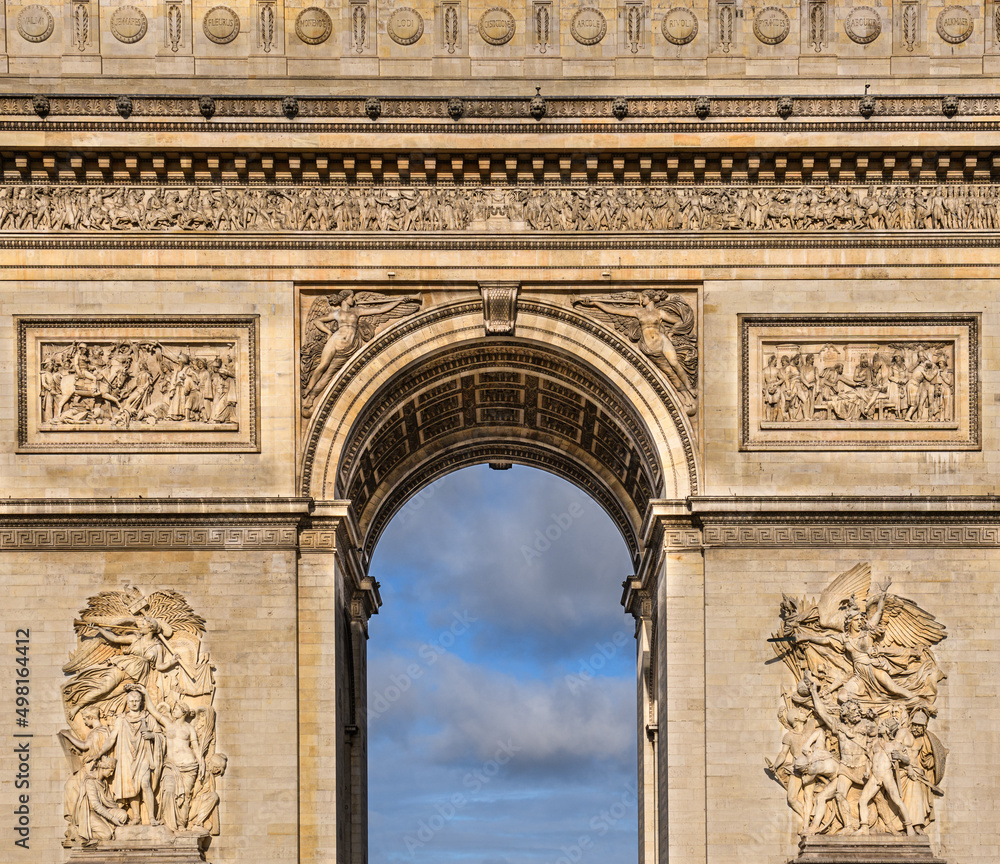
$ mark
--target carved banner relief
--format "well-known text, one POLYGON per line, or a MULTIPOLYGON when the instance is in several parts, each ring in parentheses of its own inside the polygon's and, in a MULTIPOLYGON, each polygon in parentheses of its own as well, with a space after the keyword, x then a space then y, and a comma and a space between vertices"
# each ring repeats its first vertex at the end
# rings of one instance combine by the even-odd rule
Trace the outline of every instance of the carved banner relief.
POLYGON ((106 591, 92 597, 74 625, 79 644, 62 669, 70 677, 61 690, 69 727, 58 733, 72 771, 63 796, 67 826, 64 847, 114 853, 171 846, 176 860, 199 860, 212 835, 220 834, 218 780, 226 771, 227 757, 216 750, 215 669, 203 644, 205 622, 178 592, 162 589, 145 597, 135 586, 122 591, 106 591))
POLYGON ((978 316, 826 317, 797 318, 742 316, 743 363, 742 386, 742 445, 744 449, 842 449, 859 448, 916 449, 973 449, 979 446, 978 395, 978 316))
POLYGON ((19 319, 19 450, 49 452, 117 449, 147 451, 198 449, 257 450, 256 316, 232 319, 196 318, 72 319, 19 319))
MULTIPOLYGON (((765 760, 767 773, 785 789, 788 806, 795 812, 805 854, 821 836, 849 835, 869 852, 859 851, 858 860, 905 860, 900 857, 880 857, 873 851, 885 835, 907 835, 914 845, 927 846, 926 830, 934 818, 935 803, 941 796, 947 751, 932 730, 935 720, 940 682, 946 679, 931 649, 946 637, 945 627, 911 600, 890 593, 891 579, 874 580, 868 563, 861 563, 833 579, 817 600, 783 595, 779 628, 768 641, 789 672, 777 715, 784 731, 777 757, 765 760)), ((929 849, 921 861, 935 861, 929 849)))

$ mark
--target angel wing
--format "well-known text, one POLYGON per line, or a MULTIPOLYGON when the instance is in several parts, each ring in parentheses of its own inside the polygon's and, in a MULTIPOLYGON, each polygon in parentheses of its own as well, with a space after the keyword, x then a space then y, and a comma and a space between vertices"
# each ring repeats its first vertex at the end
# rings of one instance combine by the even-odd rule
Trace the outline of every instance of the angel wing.
POLYGON ((129 589, 125 591, 106 591, 89 598, 87 608, 80 611, 79 620, 74 622, 74 629, 78 636, 93 635, 92 627, 100 619, 110 619, 131 616, 130 603, 142 596, 134 589, 129 589))
POLYGON ((360 317, 358 331, 362 341, 367 342, 380 332, 390 321, 414 314, 421 308, 421 300, 417 298, 409 298, 404 300, 390 310, 376 314, 368 314, 364 311, 366 306, 385 303, 393 298, 374 292, 359 292, 356 296, 357 310, 360 317))
POLYGON ((653 296, 657 307, 676 316, 679 320, 670 327, 669 338, 693 387, 697 384, 698 368, 697 343, 695 332, 695 318, 693 309, 682 297, 675 295, 667 295, 661 299, 657 299, 658 295, 662 297, 661 292, 654 292, 653 296))
POLYGON ((73 674, 89 668, 98 667, 104 667, 109 659, 120 652, 117 646, 113 645, 102 638, 96 638, 85 640, 61 668, 65 674, 73 674))
POLYGON ((822 593, 818 603, 820 625, 828 629, 843 630, 844 614, 844 604, 853 597, 862 609, 868 593, 871 581, 871 565, 863 562, 836 577, 822 593))
POLYGON ((886 598, 880 623, 884 631, 883 641, 888 644, 912 649, 927 648, 940 642, 947 636, 946 628, 931 615, 909 599, 890 594, 886 598))
MULTIPOLYGON (((637 319, 625 314, 619 315, 611 313, 589 305, 587 299, 578 299, 573 304, 585 305, 589 315, 609 325, 632 341, 638 341, 640 337, 640 325, 637 319)), ((639 295, 635 292, 617 292, 612 294, 594 298, 608 305, 619 306, 624 310, 636 307, 639 303, 639 295)))
POLYGON ((205 620, 194 612, 188 603, 178 592, 171 590, 162 590, 152 593, 147 599, 149 606, 147 615, 169 625, 175 634, 183 633, 198 639, 205 631, 205 620))
MULTIPOLYGON (((335 308, 341 304, 352 292, 345 290, 335 294, 319 297, 314 300, 309 311, 303 333, 302 343, 300 349, 300 371, 303 388, 307 385, 310 377, 318 362, 323 348, 329 336, 316 325, 316 320, 327 315, 335 308)), ((333 332, 337 329, 337 322, 331 322, 330 328, 333 332)))

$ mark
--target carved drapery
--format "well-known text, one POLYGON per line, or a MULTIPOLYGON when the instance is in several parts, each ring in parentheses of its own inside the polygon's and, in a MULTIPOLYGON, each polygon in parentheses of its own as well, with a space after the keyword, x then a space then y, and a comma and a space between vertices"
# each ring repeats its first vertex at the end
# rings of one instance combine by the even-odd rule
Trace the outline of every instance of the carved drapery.
POLYGON ((785 730, 779 755, 766 761, 768 774, 782 786, 803 835, 855 835, 854 842, 875 850, 883 843, 877 835, 923 835, 934 818, 935 801, 940 795, 947 751, 929 727, 936 717, 939 685, 945 677, 931 649, 947 636, 944 627, 914 602, 889 592, 891 579, 875 580, 868 563, 861 563, 833 579, 817 600, 784 594, 779 611, 781 624, 769 640, 776 656, 792 675, 782 695, 777 717, 785 730))
POLYGON ((206 623, 175 590, 159 590, 147 596, 133 586, 122 591, 106 591, 92 597, 74 625, 79 645, 62 669, 70 678, 61 690, 69 726, 59 733, 73 772, 65 790, 64 806, 68 826, 64 846, 99 850, 106 846, 120 856, 133 845, 137 848, 171 844, 182 861, 184 849, 193 861, 220 830, 218 782, 226 772, 227 757, 216 749, 215 668, 202 644, 206 623))

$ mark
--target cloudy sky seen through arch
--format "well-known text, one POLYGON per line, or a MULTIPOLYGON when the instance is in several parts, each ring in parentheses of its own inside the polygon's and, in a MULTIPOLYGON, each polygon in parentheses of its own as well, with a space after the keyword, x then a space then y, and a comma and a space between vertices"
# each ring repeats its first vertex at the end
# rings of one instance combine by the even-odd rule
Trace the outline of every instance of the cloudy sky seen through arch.
POLYGON ((380 581, 384 607, 370 622, 368 694, 370 861, 426 864, 631 864, 637 857, 635 650, 631 624, 619 605, 621 581, 631 570, 625 545, 609 517, 582 491, 551 474, 518 466, 500 473, 481 465, 450 474, 418 495, 393 519, 376 549, 370 573, 380 581))

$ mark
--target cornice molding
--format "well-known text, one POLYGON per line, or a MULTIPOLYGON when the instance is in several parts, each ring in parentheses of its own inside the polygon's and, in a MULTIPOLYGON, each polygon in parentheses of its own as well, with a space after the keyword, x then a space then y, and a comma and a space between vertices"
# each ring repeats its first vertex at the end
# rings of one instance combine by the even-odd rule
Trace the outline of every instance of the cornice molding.
MULTIPOLYGON (((777 95, 744 97, 717 96, 633 97, 625 99, 627 109, 619 122, 626 126, 645 118, 781 117, 914 117, 1000 116, 1000 98, 989 94, 974 95, 821 96, 777 95)), ((131 117, 198 117, 211 108, 204 124, 218 125, 227 118, 280 118, 288 116, 288 96, 214 97, 206 104, 204 96, 176 97, 148 94, 131 96, 131 117)), ((52 95, 15 93, 0 100, 0 114, 10 116, 37 116, 42 96, 48 117, 119 117, 118 96, 78 94, 52 95)), ((356 120, 370 117, 369 95, 354 97, 299 96, 294 99, 296 110, 286 124, 300 125, 313 118, 356 120)), ((512 98, 470 97, 461 99, 462 110, 452 127, 464 128, 481 119, 521 119, 535 123, 531 109, 532 96, 512 98)), ((369 125, 392 119, 444 119, 452 117, 449 108, 455 97, 378 97, 379 111, 369 125)), ((545 97, 545 118, 611 119, 620 96, 545 97)))
POLYGON ((0 502, 0 551, 84 551, 98 549, 227 549, 249 551, 265 549, 295 549, 298 542, 299 525, 309 513, 311 500, 304 498, 204 498, 200 499, 8 499, 0 502))

